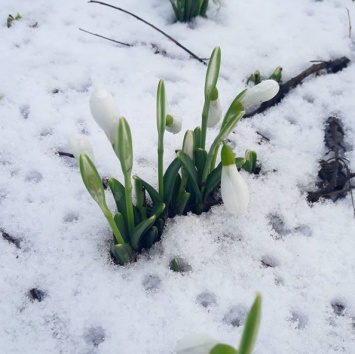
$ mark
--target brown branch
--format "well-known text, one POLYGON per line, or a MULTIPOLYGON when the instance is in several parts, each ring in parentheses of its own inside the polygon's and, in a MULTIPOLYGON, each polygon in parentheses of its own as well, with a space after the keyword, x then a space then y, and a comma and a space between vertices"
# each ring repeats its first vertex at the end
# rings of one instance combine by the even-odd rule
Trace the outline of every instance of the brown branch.
POLYGON ((347 67, 347 66, 350 61, 347 57, 342 57, 335 60, 318 62, 318 64, 314 64, 307 69, 301 72, 300 74, 286 82, 285 84, 281 84, 279 92, 274 98, 268 101, 261 104, 259 108, 248 114, 244 115, 244 118, 249 118, 255 115, 263 112, 281 102, 286 95, 289 91, 302 83, 304 79, 313 74, 317 74, 321 70, 325 70, 329 73, 336 73, 347 67))
POLYGON ((91 0, 87 2, 90 3, 94 3, 109 7, 125 13, 129 15, 146 24, 165 36, 167 38, 170 40, 189 54, 195 59, 202 63, 202 64, 207 65, 205 61, 199 57, 176 40, 172 37, 157 27, 140 17, 128 11, 123 9, 104 2, 92 0, 91 0))
POLYGON ((81 28, 79 28, 79 30, 97 37, 105 39, 121 45, 129 47, 133 47, 133 45, 131 44, 126 43, 115 40, 98 34, 90 32, 81 28))

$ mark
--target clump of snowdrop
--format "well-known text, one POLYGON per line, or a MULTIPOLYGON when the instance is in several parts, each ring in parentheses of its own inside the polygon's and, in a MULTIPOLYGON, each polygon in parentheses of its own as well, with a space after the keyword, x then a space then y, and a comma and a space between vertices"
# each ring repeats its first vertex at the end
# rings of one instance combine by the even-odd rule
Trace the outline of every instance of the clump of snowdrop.
POLYGON ((221 51, 217 46, 212 53, 207 70, 204 91, 205 100, 202 112, 201 125, 192 130, 186 131, 181 149, 177 153, 175 158, 165 170, 164 165, 164 139, 166 131, 175 134, 181 132, 182 120, 178 117, 167 113, 167 101, 164 81, 160 80, 157 90, 156 109, 156 119, 158 138, 158 174, 155 186, 136 175, 132 175, 133 167, 133 144, 129 122, 121 116, 117 105, 111 94, 103 88, 93 91, 90 101, 90 108, 93 117, 105 133, 120 163, 124 178, 124 183, 112 178, 107 181, 116 203, 117 210, 113 215, 106 205, 105 194, 99 174, 95 167, 92 148, 85 137, 76 135, 70 138, 70 145, 73 153, 80 162, 80 170, 84 184, 92 197, 100 207, 110 226, 114 235, 112 254, 121 265, 134 259, 136 254, 144 248, 149 248, 161 237, 167 218, 192 212, 198 214, 209 210, 212 205, 221 202, 213 199, 213 192, 221 185, 222 198, 228 211, 236 215, 244 214, 247 210, 249 201, 248 186, 238 171, 239 167, 250 173, 254 171, 256 163, 256 152, 247 149, 244 157, 235 157, 234 152, 224 143, 228 136, 235 128, 249 106, 268 100, 278 93, 278 85, 275 81, 269 80, 238 94, 225 114, 217 134, 210 147, 206 147, 207 128, 218 124, 223 116, 217 87, 221 58, 221 51), (217 156, 221 147, 221 162, 216 166, 217 156), (135 203, 133 203, 133 186, 135 194, 135 203), (146 193, 150 197, 148 203, 146 193))
POLYGON ((204 334, 190 334, 180 340, 177 344, 176 353, 179 354, 251 354, 255 344, 257 334, 259 327, 261 315, 261 295, 259 293, 255 299, 253 304, 249 311, 245 324, 238 350, 229 345, 225 344, 219 343, 214 339, 204 334))
MULTIPOLYGON (((198 16, 206 17, 207 9, 208 11, 209 0, 169 0, 173 8, 177 21, 182 22, 189 22, 194 18, 198 16)), ((216 5, 225 7, 228 6, 228 0, 212 0, 216 5)))

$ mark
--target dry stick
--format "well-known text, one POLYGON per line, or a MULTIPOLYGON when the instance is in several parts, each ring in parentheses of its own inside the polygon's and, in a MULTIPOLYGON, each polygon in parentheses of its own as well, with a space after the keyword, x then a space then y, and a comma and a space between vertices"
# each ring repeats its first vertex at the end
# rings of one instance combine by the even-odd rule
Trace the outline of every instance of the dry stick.
POLYGON ((188 53, 195 59, 202 63, 202 64, 207 65, 206 62, 195 54, 185 47, 180 43, 169 35, 158 28, 152 24, 140 17, 128 11, 118 7, 108 4, 104 2, 91 0, 87 3, 95 3, 115 9, 125 13, 129 15, 146 24, 165 36, 166 37, 178 46, 188 53))
POLYGON ((352 31, 352 27, 350 15, 350 12, 348 8, 346 8, 348 17, 349 31, 349 38, 351 38, 352 31))
POLYGON ((85 30, 81 28, 79 28, 79 30, 92 35, 95 36, 108 40, 121 45, 129 47, 133 47, 133 45, 131 44, 126 43, 115 40, 98 34, 93 33, 89 31, 85 30))
POLYGON ((244 118, 249 118, 255 115, 263 112, 269 108, 277 104, 282 101, 282 100, 290 90, 301 84, 304 79, 313 74, 317 73, 321 70, 325 69, 331 73, 335 73, 345 68, 350 61, 347 57, 342 57, 335 60, 319 62, 318 64, 314 64, 305 70, 295 77, 291 79, 284 84, 281 84, 279 92, 272 100, 265 102, 257 109, 252 112, 245 115, 244 118))

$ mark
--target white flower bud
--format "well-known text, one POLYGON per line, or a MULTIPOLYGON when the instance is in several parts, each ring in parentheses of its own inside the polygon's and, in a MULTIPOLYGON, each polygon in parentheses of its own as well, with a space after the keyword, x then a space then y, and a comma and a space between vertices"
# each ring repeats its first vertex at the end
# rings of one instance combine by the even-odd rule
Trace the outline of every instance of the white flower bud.
POLYGON ((169 132, 175 134, 179 133, 181 131, 182 127, 182 120, 180 117, 174 116, 168 114, 166 118, 166 124, 165 129, 169 132))
POLYGON ((112 144, 116 144, 117 140, 118 121, 120 114, 118 107, 112 95, 106 90, 102 88, 97 88, 92 94, 90 100, 90 107, 92 115, 96 122, 101 127, 112 144))
POLYGON ((221 107, 219 99, 210 102, 209 111, 207 122, 207 127, 212 127, 216 125, 220 120, 222 116, 222 107, 221 107))
POLYGON ((89 141, 84 135, 80 134, 73 134, 68 137, 68 140, 71 151, 72 155, 73 154, 77 161, 79 161, 80 155, 86 154, 94 163, 94 155, 93 150, 89 141))
POLYGON ((244 109, 246 109, 253 106, 258 105, 271 99, 276 96, 279 91, 279 84, 274 80, 265 80, 258 84, 247 90, 245 94, 241 99, 240 103, 243 105, 244 109))

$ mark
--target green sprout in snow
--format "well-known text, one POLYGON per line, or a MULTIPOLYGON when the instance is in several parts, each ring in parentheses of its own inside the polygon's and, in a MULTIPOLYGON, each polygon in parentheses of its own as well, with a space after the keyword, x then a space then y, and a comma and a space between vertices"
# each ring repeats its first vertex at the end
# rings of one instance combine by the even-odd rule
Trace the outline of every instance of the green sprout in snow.
POLYGON ((14 16, 10 14, 7 19, 7 26, 9 29, 12 25, 13 21, 17 21, 23 18, 22 17, 18 12, 14 18, 14 16))

